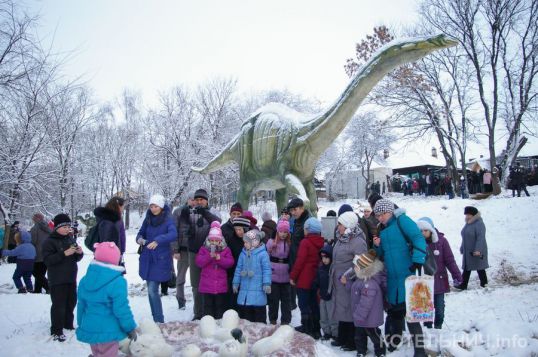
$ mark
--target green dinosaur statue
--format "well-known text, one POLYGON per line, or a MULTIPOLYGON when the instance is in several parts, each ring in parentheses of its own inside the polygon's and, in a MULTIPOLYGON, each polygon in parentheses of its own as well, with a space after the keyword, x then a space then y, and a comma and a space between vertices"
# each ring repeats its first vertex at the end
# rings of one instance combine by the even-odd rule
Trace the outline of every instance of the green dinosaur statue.
POLYGON ((313 184, 314 170, 319 157, 334 141, 346 126, 363 100, 371 90, 387 73, 403 64, 423 58, 431 52, 456 45, 457 41, 444 35, 429 36, 393 41, 380 48, 359 70, 336 102, 324 112, 313 115, 299 113, 283 105, 271 103, 259 109, 242 124, 240 132, 229 142, 225 148, 204 167, 192 167, 194 171, 206 174, 212 173, 236 161, 240 167, 240 183, 238 201, 247 208, 252 191, 261 189, 276 190, 276 201, 279 212, 287 204, 288 194, 295 194, 304 200, 306 208, 316 215, 318 210, 316 192, 313 184))

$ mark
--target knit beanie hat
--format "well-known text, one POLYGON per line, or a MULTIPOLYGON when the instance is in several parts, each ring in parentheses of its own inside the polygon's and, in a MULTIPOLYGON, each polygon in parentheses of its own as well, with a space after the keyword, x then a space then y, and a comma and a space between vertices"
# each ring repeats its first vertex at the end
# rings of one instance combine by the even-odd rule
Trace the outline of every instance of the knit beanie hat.
POLYGON ((267 212, 264 212, 261 217, 264 222, 268 221, 272 219, 272 217, 271 213, 267 212))
POLYGON ((246 218, 250 220, 251 224, 251 226, 256 226, 257 222, 258 222, 256 218, 254 217, 252 212, 248 210, 247 210, 243 212, 243 214, 246 218))
POLYGON ((293 198, 288 204, 288 210, 293 208, 302 207, 304 206, 304 202, 302 199, 298 198, 293 198))
POLYGON ((478 209, 476 207, 472 206, 466 206, 464 209, 464 214, 469 214, 475 216, 477 213, 478 215, 478 209))
POLYGON ((57 215, 53 218, 54 226, 54 228, 55 230, 61 227, 66 226, 70 226, 71 224, 71 220, 69 216, 66 214, 62 213, 57 215))
POLYGON ((422 217, 418 219, 420 220, 418 221, 423 221, 427 222, 430 225, 432 229, 431 229, 432 231, 435 227, 433 222, 431 218, 427 217, 422 217))
POLYGON ((277 225, 277 232, 284 232, 289 233, 290 231, 290 225, 288 221, 284 220, 280 220, 277 225))
POLYGON ((195 191, 194 195, 194 199, 201 198, 207 200, 208 200, 208 194, 206 190, 202 189, 199 189, 195 191))
POLYGON ((345 204, 341 205, 338 211, 338 216, 339 216, 345 212, 352 212, 353 210, 353 208, 348 204, 345 204))
POLYGON ((164 208, 165 204, 165 199, 162 195, 158 194, 152 195, 149 201, 149 205, 154 204, 159 207, 162 208, 164 208))
POLYGON ((343 226, 347 228, 352 229, 358 224, 358 219, 357 215, 353 212, 343 212, 338 218, 338 223, 342 224, 343 226))
POLYGON ((230 215, 233 212, 238 212, 242 214, 243 214, 243 210, 242 205, 238 202, 232 205, 230 209, 230 215))
POLYGON ((256 229, 252 229, 245 233, 245 234, 243 237, 243 241, 245 242, 252 243, 252 241, 256 240, 259 242, 261 242, 265 236, 265 233, 256 229))
POLYGON ((394 203, 387 199, 379 199, 375 204, 374 209, 374 213, 375 215, 379 215, 385 213, 393 213, 394 211, 394 203))
POLYGON ((232 224, 234 227, 238 227, 249 228, 250 226, 250 221, 248 218, 244 216, 240 216, 232 219, 232 224))
POLYGON ((40 213, 35 213, 32 218, 33 222, 36 222, 34 223, 40 222, 44 220, 44 215, 40 213))
POLYGON ((373 250, 369 250, 369 251, 364 253, 360 255, 355 255, 354 259, 353 260, 354 265, 355 265, 361 268, 366 268, 374 262, 376 258, 376 252, 373 250))
POLYGON ((311 217, 307 219, 304 224, 304 229, 307 229, 309 233, 321 233, 322 228, 320 222, 317 218, 311 217))
POLYGON ((93 247, 94 247, 94 256, 95 260, 109 264, 118 265, 120 261, 121 254, 119 249, 114 242, 104 242, 100 243, 95 243, 93 247))
POLYGON ((207 238, 209 240, 222 240, 223 238, 222 232, 220 227, 221 227, 220 223, 217 221, 215 221, 211 223, 211 227, 207 238))
POLYGON ((336 217, 337 215, 337 213, 333 210, 328 210, 326 216, 329 217, 336 217))
POLYGON ((280 215, 285 214, 289 215, 290 214, 289 211, 288 207, 284 207, 284 209, 283 207, 280 213, 282 214, 280 215))
POLYGON ((438 241, 438 236, 432 221, 429 217, 424 217, 419 219, 416 223, 419 229, 422 230, 427 230, 431 232, 431 239, 434 243, 438 241))

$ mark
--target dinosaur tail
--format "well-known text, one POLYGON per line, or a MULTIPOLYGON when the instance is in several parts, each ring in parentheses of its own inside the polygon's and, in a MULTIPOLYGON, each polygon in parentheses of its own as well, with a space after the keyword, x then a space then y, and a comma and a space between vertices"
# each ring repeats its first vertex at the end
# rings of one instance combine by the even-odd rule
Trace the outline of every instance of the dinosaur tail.
POLYGON ((238 135, 232 140, 231 140, 227 146, 217 155, 208 163, 202 167, 190 167, 194 171, 203 174, 209 174, 230 165, 234 162, 237 162, 236 153, 236 145, 238 141, 238 135))

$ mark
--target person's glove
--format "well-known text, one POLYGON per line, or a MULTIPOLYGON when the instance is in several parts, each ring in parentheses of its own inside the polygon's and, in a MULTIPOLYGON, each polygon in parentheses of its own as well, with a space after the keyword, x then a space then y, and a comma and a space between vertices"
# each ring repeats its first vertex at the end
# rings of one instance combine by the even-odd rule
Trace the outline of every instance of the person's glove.
POLYGON ((136 341, 137 339, 137 333, 135 329, 134 329, 128 333, 128 338, 132 341, 136 341))
POLYGON ((266 294, 271 294, 271 286, 269 285, 265 285, 264 284, 263 289, 266 294))
POLYGON ((415 273, 417 270, 420 274, 422 268, 422 264, 414 262, 409 268, 409 270, 413 273, 415 273))
POLYGON ((233 285, 233 292, 234 294, 238 294, 239 290, 239 286, 237 285, 233 285))
POLYGON ((136 241, 137 243, 137 244, 141 245, 145 245, 146 243, 146 241, 143 237, 139 236, 136 241))

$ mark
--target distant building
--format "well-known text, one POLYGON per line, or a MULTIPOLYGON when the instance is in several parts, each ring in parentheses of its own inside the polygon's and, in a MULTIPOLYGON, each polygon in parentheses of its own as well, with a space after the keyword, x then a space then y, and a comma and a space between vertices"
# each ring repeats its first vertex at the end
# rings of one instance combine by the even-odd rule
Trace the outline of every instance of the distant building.
MULTIPOLYGON (((361 169, 353 169, 337 172, 330 172, 325 175, 325 186, 327 197, 331 199, 354 198, 366 198, 366 181, 362 175, 361 169)), ((379 181, 381 188, 384 181, 386 186, 387 184, 386 177, 392 175, 392 169, 385 167, 378 167, 370 169, 370 184, 379 181)))

